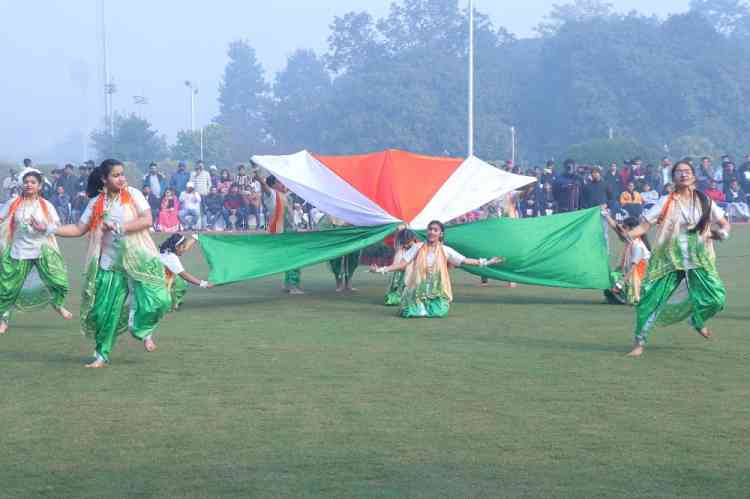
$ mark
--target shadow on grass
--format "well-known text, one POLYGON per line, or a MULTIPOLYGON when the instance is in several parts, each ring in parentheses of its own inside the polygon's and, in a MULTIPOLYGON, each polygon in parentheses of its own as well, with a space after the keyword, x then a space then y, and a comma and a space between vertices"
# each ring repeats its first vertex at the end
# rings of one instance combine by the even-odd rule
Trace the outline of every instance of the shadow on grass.
POLYGON ((457 303, 488 304, 527 305, 607 305, 603 300, 569 297, 553 296, 533 296, 525 295, 515 296, 507 294, 493 296, 473 294, 471 295, 459 295, 455 301, 457 303))

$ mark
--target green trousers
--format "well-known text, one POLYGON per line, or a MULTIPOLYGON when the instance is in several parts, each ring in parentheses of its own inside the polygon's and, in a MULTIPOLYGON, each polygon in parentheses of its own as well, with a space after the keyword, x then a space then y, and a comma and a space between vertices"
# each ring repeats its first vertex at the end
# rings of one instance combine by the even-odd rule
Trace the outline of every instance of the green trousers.
POLYGON ((401 304, 401 299, 404 287, 405 275, 403 271, 398 271, 393 273, 389 289, 384 298, 384 304, 387 306, 397 306, 401 304))
POLYGON ((286 289, 299 288, 301 281, 301 269, 296 269, 286 272, 284 278, 284 288, 286 289))
POLYGON ((360 256, 360 252, 358 251, 329 261, 329 266, 337 281, 344 281, 342 280, 350 281, 354 275, 355 271, 359 264, 360 256))
POLYGON ((702 329, 707 321, 723 309, 726 301, 726 292, 723 284, 716 272, 700 268, 690 270, 671 272, 654 281, 644 283, 641 299, 636 309, 635 343, 643 345, 647 342, 651 330, 657 325, 666 326, 681 322, 689 318, 692 326, 698 330, 702 329))
POLYGON ((67 272, 62 256, 56 251, 45 246, 39 258, 31 260, 19 260, 12 257, 8 248, 0 258, 0 317, 7 322, 11 311, 14 307, 23 310, 31 309, 42 305, 51 304, 55 307, 63 306, 69 287, 67 272), (41 282, 41 286, 24 287, 25 282, 34 268, 37 272, 41 282))
POLYGON ((443 318, 448 315, 450 307, 450 303, 447 299, 440 297, 435 298, 429 298, 408 303, 402 300, 400 311, 401 318, 443 318))
POLYGON ((96 292, 94 305, 88 318, 96 330, 95 339, 97 356, 108 362, 117 337, 130 328, 132 335, 141 341, 152 334, 160 320, 170 308, 172 301, 165 286, 157 287, 130 280, 124 271, 99 269, 96 276, 96 292), (130 308, 128 298, 130 293, 129 284, 132 288, 133 294, 132 304, 133 314, 133 323, 129 325, 130 308))
POLYGON ((175 275, 171 290, 172 310, 178 310, 181 306, 187 293, 189 285, 180 275, 175 275))

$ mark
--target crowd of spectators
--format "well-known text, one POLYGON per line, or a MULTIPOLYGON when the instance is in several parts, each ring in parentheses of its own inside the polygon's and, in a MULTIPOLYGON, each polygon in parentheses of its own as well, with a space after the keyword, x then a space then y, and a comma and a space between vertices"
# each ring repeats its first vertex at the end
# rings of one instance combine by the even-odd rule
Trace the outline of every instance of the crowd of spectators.
MULTIPOLYGON (((621 163, 613 162, 605 166, 579 164, 569 158, 558 168, 554 161, 548 161, 544 167, 521 168, 509 160, 497 166, 509 172, 535 177, 537 181, 503 199, 496 200, 453 221, 463 223, 496 216, 536 217, 605 205, 616 219, 637 217, 661 196, 671 191, 671 159, 663 158, 658 166, 643 163, 639 157, 621 163)), ((183 161, 171 175, 160 171, 157 163, 151 163, 146 174, 136 182, 151 206, 155 231, 204 230, 247 231, 264 229, 270 214, 268 208, 272 203, 264 193, 262 176, 257 167, 240 164, 236 168, 219 170, 214 164, 207 168, 202 161, 197 161, 191 171, 183 161)), ((750 154, 739 169, 728 155, 715 165, 711 158, 704 157, 694 163, 700 189, 727 211, 733 221, 750 220, 750 154)), ((76 168, 72 163, 51 172, 42 189, 42 195, 52 203, 64 223, 77 223, 89 200, 85 193, 88 176, 96 165, 90 161, 76 168)), ((294 223, 303 229, 314 227, 323 214, 298 197, 294 197, 294 223)), ((1 195, 3 203, 21 193, 19 171, 11 169, 8 177, 3 178, 1 195)), ((23 167, 31 167, 31 160, 25 159, 23 167)))

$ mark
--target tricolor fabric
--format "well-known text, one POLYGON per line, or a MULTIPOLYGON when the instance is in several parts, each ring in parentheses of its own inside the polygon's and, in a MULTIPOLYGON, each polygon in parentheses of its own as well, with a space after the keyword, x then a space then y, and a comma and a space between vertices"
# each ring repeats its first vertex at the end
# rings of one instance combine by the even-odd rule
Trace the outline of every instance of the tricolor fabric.
POLYGON ((431 220, 447 222, 517 189, 535 182, 535 178, 512 174, 496 168, 473 156, 466 159, 434 157, 415 154, 397 150, 388 150, 371 154, 347 156, 318 156, 305 151, 285 156, 254 156, 253 161, 275 175, 291 190, 322 211, 355 226, 373 226, 402 222, 414 229, 424 229, 431 220))

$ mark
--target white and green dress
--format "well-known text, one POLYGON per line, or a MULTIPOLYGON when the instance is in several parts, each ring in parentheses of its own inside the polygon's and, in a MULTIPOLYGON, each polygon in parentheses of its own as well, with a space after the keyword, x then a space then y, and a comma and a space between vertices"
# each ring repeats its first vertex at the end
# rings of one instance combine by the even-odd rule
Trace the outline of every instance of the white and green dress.
POLYGON ((31 311, 49 305, 58 308, 62 307, 69 290, 67 270, 56 240, 54 234, 60 222, 58 215, 53 205, 40 196, 34 199, 16 198, 8 202, 0 212, 0 217, 3 221, 0 225, 0 320, 7 323, 13 309, 21 311, 31 311), (48 226, 45 232, 36 231, 32 224, 33 220, 44 223, 48 226))
POLYGON ((461 266, 466 258, 455 250, 441 243, 429 244, 420 242, 413 245, 403 256, 403 261, 408 262, 405 272, 405 283, 400 305, 400 315, 405 318, 427 317, 434 318, 439 318, 447 316, 453 298, 451 282, 448 270, 450 265, 456 267, 461 266))

